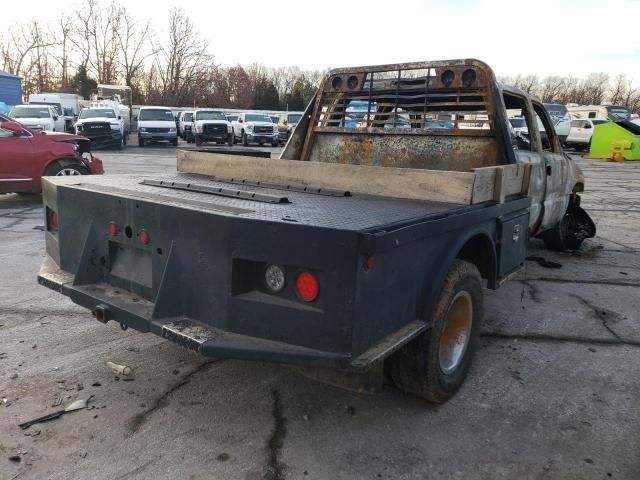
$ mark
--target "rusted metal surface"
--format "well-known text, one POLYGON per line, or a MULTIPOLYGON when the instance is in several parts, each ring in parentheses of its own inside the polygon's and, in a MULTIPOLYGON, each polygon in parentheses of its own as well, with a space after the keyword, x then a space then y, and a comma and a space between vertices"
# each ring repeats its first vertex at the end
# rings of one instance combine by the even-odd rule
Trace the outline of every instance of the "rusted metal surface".
POLYGON ((342 133, 327 133, 316 137, 314 147, 310 154, 309 160, 335 163, 438 170, 469 171, 475 168, 493 165, 496 154, 496 145, 491 137, 479 136, 464 137, 445 135, 436 135, 429 137, 428 146, 423 135, 389 135, 383 134, 353 135, 342 133))
POLYGON ((495 82, 494 74, 486 64, 477 60, 459 60, 410 63, 340 69, 334 70, 324 78, 316 95, 305 112, 305 122, 301 123, 285 148, 281 158, 415 168, 469 171, 473 168, 500 163, 493 130, 495 112, 494 89, 490 88, 495 82))

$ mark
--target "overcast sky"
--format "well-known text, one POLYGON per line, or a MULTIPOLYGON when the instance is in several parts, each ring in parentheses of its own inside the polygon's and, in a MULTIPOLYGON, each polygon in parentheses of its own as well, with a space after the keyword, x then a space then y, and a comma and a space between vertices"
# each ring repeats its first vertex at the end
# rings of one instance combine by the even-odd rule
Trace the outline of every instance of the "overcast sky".
MULTIPOLYGON (((224 2, 193 0, 179 3, 209 42, 217 63, 225 65, 259 63, 268 66, 297 65, 304 69, 314 69, 411 61, 476 57, 489 63, 498 75, 528 74, 585 76, 592 72, 623 73, 640 83, 640 0, 535 0, 531 1, 485 0, 434 1, 402 0, 371 1, 233 0, 224 2)), ((33 18, 44 22, 55 21, 63 10, 70 15, 80 3, 31 0, 23 8, 3 6, 0 18, 0 31, 33 18)), ((156 38, 160 42, 167 23, 168 12, 177 2, 167 0, 121 0, 139 21, 151 19, 156 38)))

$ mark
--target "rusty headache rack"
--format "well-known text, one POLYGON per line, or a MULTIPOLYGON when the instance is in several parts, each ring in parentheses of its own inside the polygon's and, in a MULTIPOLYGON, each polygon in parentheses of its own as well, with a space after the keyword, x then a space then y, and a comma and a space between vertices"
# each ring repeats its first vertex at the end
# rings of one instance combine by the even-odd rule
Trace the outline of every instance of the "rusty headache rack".
POLYGON ((483 62, 473 59, 408 63, 332 70, 323 80, 316 96, 307 110, 305 137, 295 139, 292 145, 293 155, 285 152, 282 158, 416 168, 442 169, 468 171, 473 168, 489 166, 499 163, 496 159, 496 143, 494 138, 496 82, 492 70, 483 62), (457 141, 455 137, 465 137, 465 142, 457 141))

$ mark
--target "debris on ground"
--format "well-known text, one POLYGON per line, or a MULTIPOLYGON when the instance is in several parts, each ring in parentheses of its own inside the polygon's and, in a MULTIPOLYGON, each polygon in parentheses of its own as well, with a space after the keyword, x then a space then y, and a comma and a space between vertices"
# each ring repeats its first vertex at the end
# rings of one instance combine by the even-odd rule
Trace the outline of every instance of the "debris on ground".
POLYGON ((132 374, 132 369, 129 367, 124 365, 120 365, 109 361, 105 364, 110 368, 116 373, 121 375, 128 376, 132 374))
POLYGON ((528 256, 527 255, 526 260, 530 261, 534 261, 538 263, 541 267, 553 269, 558 269, 562 268, 562 264, 559 263, 546 260, 544 257, 540 256, 528 256))
POLYGON ((24 430, 35 424, 55 419, 60 417, 65 414, 82 409, 86 408, 89 401, 92 397, 87 398, 89 399, 80 399, 73 402, 68 405, 62 410, 57 411, 19 424, 20 428, 24 430))

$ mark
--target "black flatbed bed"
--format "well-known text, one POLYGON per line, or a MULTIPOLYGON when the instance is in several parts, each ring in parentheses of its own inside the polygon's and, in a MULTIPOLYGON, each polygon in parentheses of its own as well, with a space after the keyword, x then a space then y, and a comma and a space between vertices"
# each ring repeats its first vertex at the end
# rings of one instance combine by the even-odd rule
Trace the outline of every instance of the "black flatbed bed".
POLYGON ((427 217, 452 214, 471 207, 467 205, 440 202, 399 199, 345 192, 314 193, 317 189, 310 188, 308 192, 251 184, 240 184, 234 181, 215 180, 206 175, 178 173, 171 175, 120 175, 86 176, 66 184, 70 187, 91 192, 122 196, 147 202, 240 218, 360 232, 383 229, 393 225, 422 221, 427 217), (222 189, 226 194, 221 195, 171 188, 172 183, 193 188, 222 189), (275 203, 247 198, 237 198, 236 191, 246 196, 253 194, 275 199, 285 198, 287 202, 275 203), (144 182, 163 183, 163 187, 144 182))

